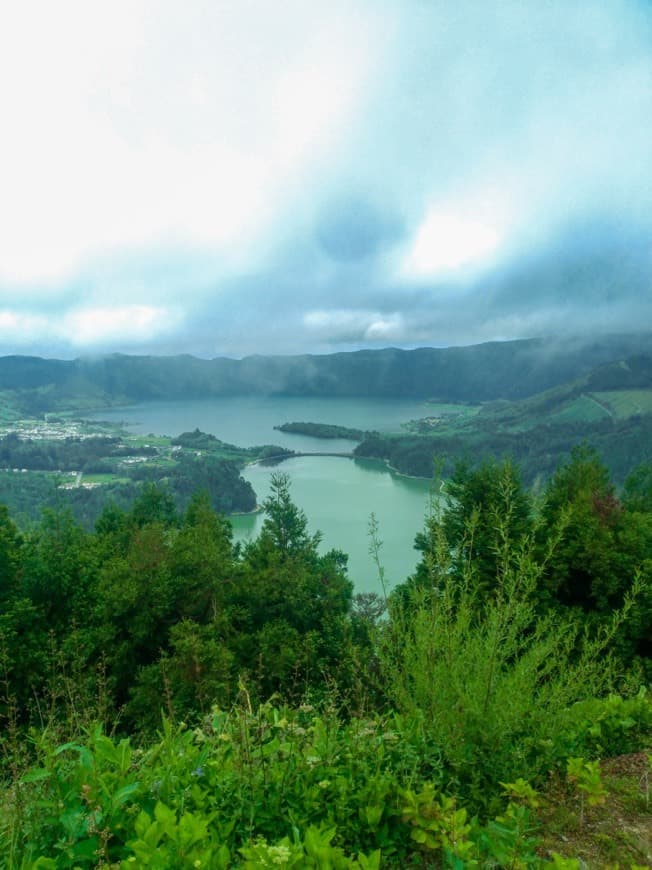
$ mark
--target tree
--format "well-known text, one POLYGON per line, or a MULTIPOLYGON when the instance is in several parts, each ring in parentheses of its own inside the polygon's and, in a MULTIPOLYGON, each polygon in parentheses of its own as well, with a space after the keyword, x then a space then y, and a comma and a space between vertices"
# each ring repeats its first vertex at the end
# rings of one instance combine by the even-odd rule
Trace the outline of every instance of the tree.
POLYGON ((582 445, 572 451, 569 461, 558 469, 546 490, 543 511, 543 535, 550 535, 555 526, 561 523, 563 532, 551 555, 542 582, 554 606, 582 608, 585 622, 603 625, 609 621, 615 609, 620 608, 636 577, 642 578, 641 589, 627 620, 615 640, 615 648, 626 662, 634 656, 649 657, 652 623, 652 514, 645 511, 645 472, 632 478, 623 503, 618 499, 607 470, 594 450, 582 445))
POLYGON ((233 583, 234 569, 232 530, 228 521, 214 512, 206 492, 193 496, 178 533, 173 538, 170 553, 170 565, 173 587, 174 607, 178 618, 186 618, 204 622, 214 619, 224 610, 227 584, 233 583))
POLYGON ((22 540, 15 525, 10 518, 8 508, 0 504, 0 605, 4 606, 17 593, 18 574, 21 561, 21 550, 22 540))
POLYGON ((70 511, 44 510, 41 523, 33 533, 26 538, 23 549, 22 591, 43 614, 46 622, 51 630, 61 635, 67 631, 73 620, 83 618, 89 604, 89 586, 95 571, 92 540, 75 521, 70 511))
POLYGON ((394 592, 393 597, 406 603, 412 593, 420 589, 420 594, 436 591, 450 575, 459 580, 472 578, 475 591, 481 600, 492 594, 500 572, 506 570, 502 562, 505 552, 516 552, 524 539, 532 533, 533 526, 531 498, 523 488, 518 469, 507 459, 502 463, 488 461, 475 468, 464 462, 457 463, 453 475, 442 485, 443 503, 436 503, 423 531, 416 536, 414 547, 424 553, 414 575, 394 592))
POLYGON ((551 557, 545 578, 545 587, 555 600, 564 605, 578 606, 587 611, 609 612, 621 603, 625 591, 631 584, 633 577, 631 572, 624 572, 618 538, 622 527, 623 511, 605 467, 594 450, 586 446, 573 448, 569 461, 558 469, 546 489, 542 513, 544 538, 549 536, 560 522, 564 527, 563 534, 551 557))
POLYGON ((306 515, 291 501, 289 476, 281 474, 272 477, 272 493, 264 502, 266 517, 259 538, 245 548, 231 599, 231 610, 238 637, 235 641, 241 666, 260 673, 259 684, 264 695, 296 683, 305 689, 306 682, 322 680, 324 669, 337 667, 348 641, 349 631, 348 615, 352 594, 352 585, 346 574, 346 560, 341 552, 333 550, 321 556, 318 549, 322 535, 308 533, 306 515))
POLYGON ((178 521, 174 500, 172 495, 167 487, 159 486, 147 481, 143 486, 141 493, 134 503, 131 512, 131 518, 134 524, 140 527, 153 522, 158 522, 168 525, 175 525, 178 521))
POLYGON ((623 503, 628 510, 651 514, 652 512, 652 463, 644 463, 639 466, 629 475, 625 481, 623 491, 623 503))
POLYGON ((318 532, 311 536, 307 532, 308 521, 305 513, 292 502, 289 491, 291 478, 286 474, 273 474, 271 480, 271 495, 262 503, 267 516, 263 524, 259 540, 262 546, 271 545, 283 559, 300 556, 304 559, 312 560, 317 557, 317 550, 322 534, 318 532))

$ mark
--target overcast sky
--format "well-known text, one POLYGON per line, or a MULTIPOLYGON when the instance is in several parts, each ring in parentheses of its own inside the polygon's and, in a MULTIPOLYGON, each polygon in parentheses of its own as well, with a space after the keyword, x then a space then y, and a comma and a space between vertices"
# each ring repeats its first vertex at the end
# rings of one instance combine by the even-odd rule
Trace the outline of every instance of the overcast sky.
POLYGON ((113 351, 237 356, 257 352, 322 352, 363 347, 461 344, 563 332, 640 330, 652 328, 652 4, 641 0, 169 0, 83 0, 4 3, 0 23, 0 352, 72 356, 113 351))

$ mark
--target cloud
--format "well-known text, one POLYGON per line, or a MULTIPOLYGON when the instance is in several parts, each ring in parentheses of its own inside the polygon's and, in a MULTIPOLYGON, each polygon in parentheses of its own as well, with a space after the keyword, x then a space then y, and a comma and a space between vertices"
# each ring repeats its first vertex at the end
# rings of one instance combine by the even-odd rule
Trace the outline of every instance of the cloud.
POLYGON ((55 7, 30 1, 8 10, 0 37, 0 95, 5 117, 0 178, 4 206, 0 211, 0 277, 13 284, 64 279, 102 252, 157 244, 218 248, 226 260, 246 258, 266 226, 275 220, 279 203, 290 199, 292 187, 337 149, 357 110, 383 42, 381 16, 340 9, 343 14, 309 13, 295 0, 284 5, 283 13, 266 3, 214 4, 191 2, 188 8, 137 0, 100 7, 66 0, 55 7))
POLYGON ((318 217, 316 232, 316 240, 322 251, 333 260, 344 263, 373 257, 391 247, 403 237, 405 231, 402 219, 390 203, 374 202, 374 198, 363 194, 349 193, 327 204, 318 217))
POLYGON ((42 316, 7 310, 0 310, 0 340, 7 349, 28 347, 35 342, 39 342, 47 335, 49 327, 48 319, 42 316))
POLYGON ((173 314, 166 309, 143 305, 132 305, 115 308, 89 308, 72 311, 65 316, 61 327, 69 341, 73 344, 82 347, 108 341, 121 345, 138 341, 142 342, 145 337, 150 339, 158 337, 162 332, 170 329, 174 322, 173 314))
POLYGON ((101 5, 69 0, 54 4, 27 0, 9 7, 0 32, 0 109, 3 119, 0 182, 0 340, 8 348, 69 354, 123 349, 215 355, 223 353, 322 351, 381 344, 444 344, 568 329, 637 329, 649 314, 652 274, 652 10, 644 0, 557 0, 425 2, 418 0, 335 0, 328 4, 251 0, 218 3, 127 0, 101 5))
POLYGON ((487 225, 473 219, 463 219, 454 214, 431 210, 427 214, 423 222, 418 229, 403 266, 403 272, 408 277, 433 277, 488 259, 500 245, 502 235, 495 226, 487 225))
POLYGON ((20 348, 36 343, 62 348, 77 349, 81 351, 103 344, 109 344, 117 350, 126 349, 134 345, 142 345, 157 339, 179 325, 179 314, 171 310, 142 305, 128 305, 120 307, 104 307, 75 309, 46 317, 39 314, 0 309, 0 339, 7 348, 20 348))
POLYGON ((373 342, 401 339, 403 334, 403 319, 399 313, 393 313, 387 316, 376 311, 338 309, 334 310, 315 310, 307 312, 303 318, 303 325, 312 335, 312 339, 322 340, 326 338, 342 342, 357 342, 364 341, 373 342))

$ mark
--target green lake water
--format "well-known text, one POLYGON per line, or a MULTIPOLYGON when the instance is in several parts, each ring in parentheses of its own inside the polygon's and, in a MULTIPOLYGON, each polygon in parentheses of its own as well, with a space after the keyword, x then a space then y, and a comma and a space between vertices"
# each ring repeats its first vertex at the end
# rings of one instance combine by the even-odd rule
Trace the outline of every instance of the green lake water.
MULTIPOLYGON (((318 530, 323 534, 322 549, 338 548, 349 555, 349 574, 358 592, 382 591, 377 569, 370 557, 368 531, 371 513, 377 518, 382 545, 380 553, 388 588, 403 581, 415 567, 419 555, 413 548, 414 536, 423 526, 430 499, 430 482, 392 474, 382 463, 327 456, 301 456, 271 467, 260 463, 248 466, 242 474, 253 486, 260 502, 268 495, 271 475, 280 471, 290 474, 292 498, 306 512, 311 533, 318 530)), ((304 452, 350 452, 356 444, 346 439, 326 440, 277 432, 273 427, 285 422, 298 421, 323 422, 385 432, 400 431, 400 422, 433 414, 433 406, 412 401, 360 399, 234 397, 208 400, 153 402, 102 412, 96 417, 125 424, 131 432, 174 436, 197 427, 229 443, 246 446, 274 443, 304 452)), ((263 521, 263 514, 232 517, 235 540, 245 540, 256 535, 263 521)))

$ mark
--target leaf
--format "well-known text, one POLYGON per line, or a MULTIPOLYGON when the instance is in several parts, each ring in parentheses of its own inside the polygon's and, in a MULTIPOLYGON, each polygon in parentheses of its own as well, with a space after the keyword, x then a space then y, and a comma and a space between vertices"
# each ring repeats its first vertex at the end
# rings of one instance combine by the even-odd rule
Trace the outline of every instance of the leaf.
POLYGON ((100 735, 96 739, 94 746, 97 757, 110 762, 116 765, 118 758, 116 748, 111 740, 104 735, 100 735))
POLYGON ((90 750, 84 746, 73 742, 69 742, 57 747, 53 754, 56 756, 68 750, 73 750, 79 753, 79 761, 82 766, 86 768, 91 768, 93 765, 93 756, 90 750))
POLYGON ((414 828, 411 832, 410 837, 416 842, 423 845, 426 841, 427 836, 425 831, 420 828, 414 828))
POLYGON ((144 839, 145 836, 151 824, 151 818, 145 811, 141 811, 138 816, 135 822, 134 829, 139 838, 144 839))
POLYGON ((375 829, 378 825, 382 816, 384 808, 382 805, 370 805, 361 809, 361 815, 366 821, 370 828, 375 829))
POLYGON ((44 768, 34 768, 26 773, 21 779, 20 782, 25 784, 44 780, 50 778, 51 772, 44 768))
POLYGON ((381 852, 379 848, 369 855, 368 856, 362 853, 358 854, 358 862, 360 865, 361 870, 379 870, 381 863, 381 852))
POLYGON ((141 783, 135 782, 124 786, 114 793, 111 800, 112 807, 116 809, 128 801, 130 797, 139 791, 141 783))
POLYGON ((68 742, 61 745, 55 749, 53 755, 57 756, 63 752, 71 749, 81 753, 83 751, 84 747, 79 744, 72 742, 68 742))
POLYGON ((95 836, 76 842, 72 849, 73 856, 76 858, 85 858, 92 859, 97 858, 98 848, 99 844, 97 836, 95 836))
POLYGON ((156 805, 154 811, 155 818, 160 824, 166 828, 176 826, 176 816, 173 810, 167 807, 166 805, 159 801, 156 805))

